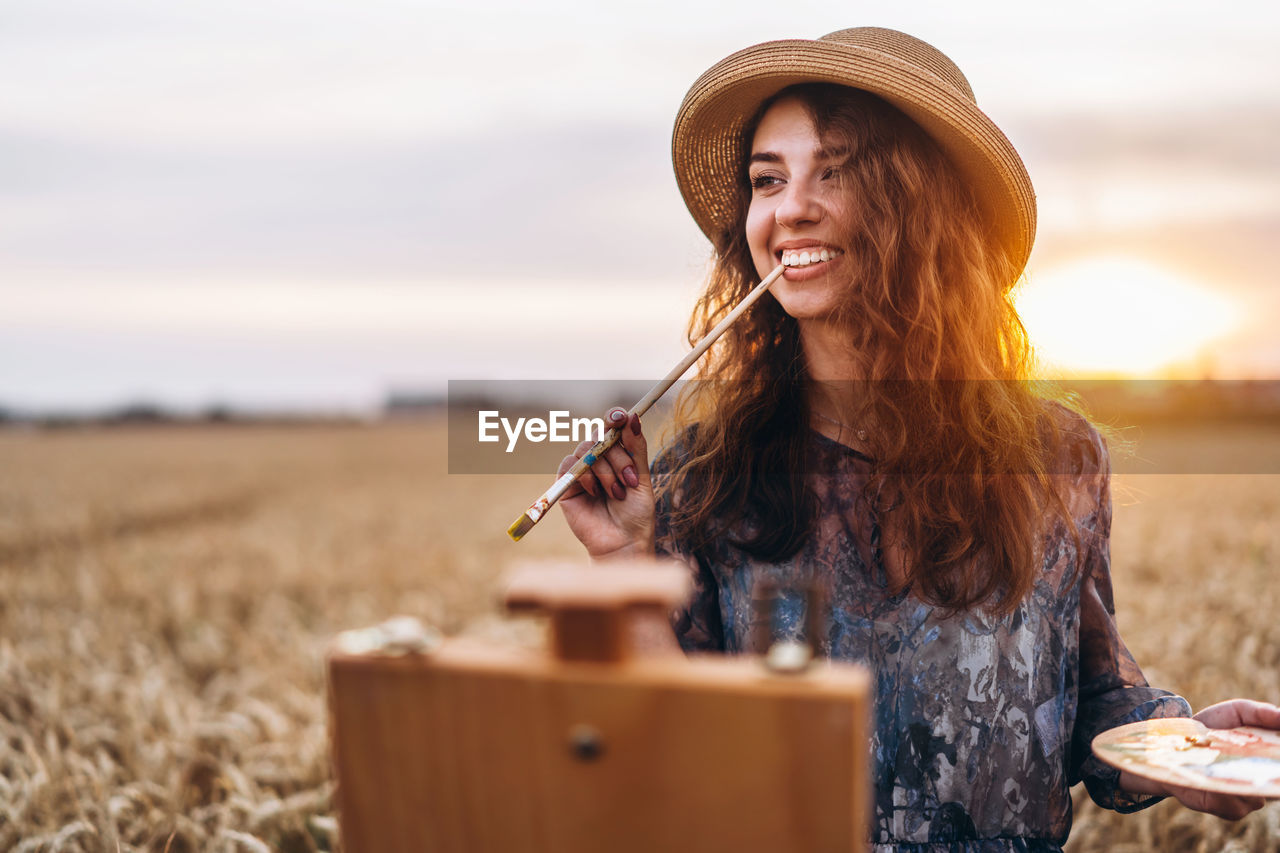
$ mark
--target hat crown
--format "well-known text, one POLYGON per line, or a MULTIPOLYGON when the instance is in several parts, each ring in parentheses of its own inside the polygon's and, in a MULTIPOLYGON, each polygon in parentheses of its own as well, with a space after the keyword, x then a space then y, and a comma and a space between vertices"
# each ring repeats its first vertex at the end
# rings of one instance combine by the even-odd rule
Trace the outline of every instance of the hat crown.
POLYGON ((900 31, 875 27, 859 27, 839 30, 820 37, 818 41, 831 41, 858 48, 875 51, 923 69, 960 92, 971 102, 976 103, 975 95, 965 76, 951 59, 930 44, 900 31))

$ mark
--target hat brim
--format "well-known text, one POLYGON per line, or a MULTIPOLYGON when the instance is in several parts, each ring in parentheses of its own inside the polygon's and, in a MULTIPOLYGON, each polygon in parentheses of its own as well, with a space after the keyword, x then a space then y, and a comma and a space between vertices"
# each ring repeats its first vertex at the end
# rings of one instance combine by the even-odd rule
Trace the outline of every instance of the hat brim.
POLYGON ((994 237, 1002 245, 1019 276, 1029 256, 1036 228, 1036 206, 1033 188, 1023 162, 1007 138, 966 93, 923 68, 874 49, 834 41, 794 39, 762 43, 735 53, 710 68, 691 87, 678 112, 672 139, 673 166, 682 195, 699 228, 713 240, 732 224, 736 184, 740 180, 741 134, 762 103, 789 85, 814 82, 832 83, 860 89, 882 97, 917 123, 934 139, 971 188, 994 237))

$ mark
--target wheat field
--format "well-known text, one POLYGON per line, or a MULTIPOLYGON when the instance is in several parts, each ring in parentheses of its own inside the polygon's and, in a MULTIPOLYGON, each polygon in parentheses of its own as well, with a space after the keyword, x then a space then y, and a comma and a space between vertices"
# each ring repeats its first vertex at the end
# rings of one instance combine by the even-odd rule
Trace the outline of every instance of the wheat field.
MULTIPOLYGON (((577 548, 557 514, 516 546, 504 535, 508 523, 548 482, 544 476, 448 475, 443 420, 316 426, 145 427, 0 432, 0 851, 306 851, 339 849, 326 735, 324 650, 336 632, 405 612, 451 633, 517 640, 532 626, 504 621, 495 602, 499 575, 520 560, 577 555, 577 548)), ((1236 695, 1280 701, 1280 524, 1280 476, 1130 475, 1117 477, 1113 557, 1121 629, 1152 683, 1179 691, 1197 707, 1236 695)), ((1100 812, 1079 789, 1070 851, 1280 850, 1280 802, 1234 824, 1164 804, 1130 817, 1100 812)), ((1237 442, 1239 454, 1276 447, 1277 432, 1257 428, 1237 442)))

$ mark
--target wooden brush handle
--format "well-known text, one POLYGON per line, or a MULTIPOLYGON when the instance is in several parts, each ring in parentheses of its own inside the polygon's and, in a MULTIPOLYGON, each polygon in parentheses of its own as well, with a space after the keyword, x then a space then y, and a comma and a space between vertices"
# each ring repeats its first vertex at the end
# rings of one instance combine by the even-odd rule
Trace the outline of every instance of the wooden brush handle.
MULTIPOLYGON (((786 268, 780 264, 767 276, 709 332, 681 360, 665 377, 651 388, 628 412, 628 423, 632 414, 642 416, 735 321, 752 304, 781 276, 786 268)), ((621 428, 613 428, 567 471, 539 498, 533 503, 507 532, 518 542, 532 525, 537 523, 563 495, 621 436, 621 428), (522 526, 522 518, 528 518, 532 524, 522 526)))

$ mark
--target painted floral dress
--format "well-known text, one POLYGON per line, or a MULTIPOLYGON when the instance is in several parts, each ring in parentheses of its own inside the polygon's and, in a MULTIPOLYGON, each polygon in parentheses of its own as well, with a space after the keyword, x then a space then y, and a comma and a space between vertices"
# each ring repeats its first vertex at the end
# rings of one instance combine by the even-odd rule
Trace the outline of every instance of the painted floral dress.
MULTIPOLYGON (((693 600, 672 616, 676 633, 685 651, 748 651, 758 626, 774 638, 804 639, 805 597, 799 587, 812 578, 824 591, 831 613, 819 648, 833 658, 868 665, 874 680, 873 763, 875 802, 870 836, 877 852, 1059 850, 1071 826, 1070 785, 1083 780, 1096 803, 1122 812, 1135 811, 1157 800, 1131 798, 1117 788, 1118 774, 1091 756, 1091 738, 1108 728, 1143 719, 1191 715, 1185 700, 1149 686, 1116 630, 1110 572, 1109 537, 1111 515, 1108 454, 1100 435, 1074 416, 1064 435, 1063 476, 1069 477, 1068 505, 1079 527, 1084 570, 1075 573, 1076 542, 1061 524, 1049 537, 1041 574, 1030 597, 1010 616, 996 620, 975 613, 949 617, 908 593, 890 595, 878 546, 879 526, 862 497, 870 460, 817 432, 811 433, 815 463, 807 477, 820 505, 814 533, 800 553, 784 563, 766 563, 723 542, 695 555, 674 541, 666 521, 670 505, 658 503, 658 551, 686 562, 695 576, 693 600), (776 588, 771 627, 754 625, 770 608, 753 606, 754 592, 776 588)), ((679 457, 678 445, 661 453, 653 465, 655 479, 667 475, 679 457)))

